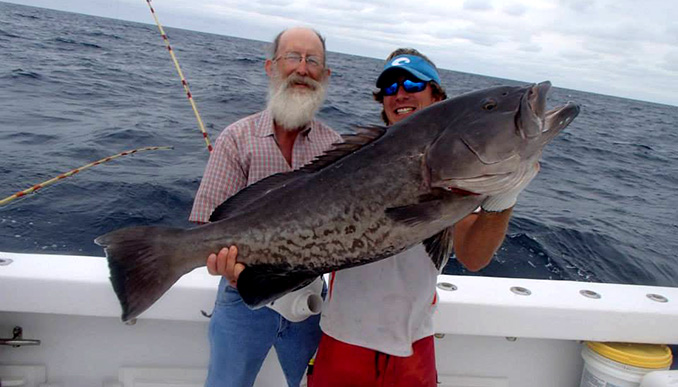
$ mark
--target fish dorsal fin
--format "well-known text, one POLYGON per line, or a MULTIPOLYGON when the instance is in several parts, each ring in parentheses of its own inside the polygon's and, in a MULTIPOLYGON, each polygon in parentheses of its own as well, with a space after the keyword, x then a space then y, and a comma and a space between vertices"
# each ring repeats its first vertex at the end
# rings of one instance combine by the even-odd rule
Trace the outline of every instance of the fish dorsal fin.
POLYGON ((386 132, 387 128, 382 126, 371 126, 357 127, 355 133, 342 135, 343 142, 335 144, 332 148, 308 164, 297 170, 289 172, 276 174, 263 179, 243 189, 225 201, 214 210, 210 217, 211 222, 224 219, 256 202, 265 195, 273 191, 286 186, 297 179, 310 173, 319 171, 381 137, 386 132))
POLYGON ((423 241, 426 250, 433 262, 436 268, 440 271, 446 264, 453 251, 454 230, 454 226, 450 226, 437 234, 423 241))
POLYGON ((273 191, 283 187, 295 180, 301 176, 306 174, 300 170, 274 174, 240 190, 217 207, 212 213, 209 220, 212 222, 228 218, 236 212, 245 209, 250 205, 257 202, 260 198, 273 191))
POLYGON ((341 135, 343 142, 334 144, 332 148, 305 166, 299 169, 300 172, 315 172, 320 170, 327 166, 373 142, 384 135, 387 131, 387 127, 376 125, 362 126, 356 127, 355 133, 341 135))

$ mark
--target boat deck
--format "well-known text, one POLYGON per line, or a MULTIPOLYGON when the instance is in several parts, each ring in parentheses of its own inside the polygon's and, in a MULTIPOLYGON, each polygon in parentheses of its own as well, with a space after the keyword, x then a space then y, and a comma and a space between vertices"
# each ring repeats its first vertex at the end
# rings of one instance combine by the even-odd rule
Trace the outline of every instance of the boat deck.
MULTIPOLYGON (((208 319, 202 314, 211 310, 218 278, 209 275, 205 269, 197 269, 185 276, 131 326, 120 322, 120 308, 109 282, 106 260, 99 257, 0 253, 0 337, 10 337, 14 326, 22 326, 24 339, 41 339, 40 345, 15 348, 0 345, 0 379, 9 380, 7 375, 36 372, 44 383, 73 387, 107 386, 122 387, 176 384, 184 386, 202 386, 208 355, 206 333, 208 319)), ((582 366, 580 340, 678 344, 678 288, 556 281, 440 275, 439 280, 439 307, 435 316, 437 365, 442 386, 539 386, 570 387, 578 384, 582 366)), ((280 386, 283 377, 272 350, 257 381, 257 386, 280 386)))

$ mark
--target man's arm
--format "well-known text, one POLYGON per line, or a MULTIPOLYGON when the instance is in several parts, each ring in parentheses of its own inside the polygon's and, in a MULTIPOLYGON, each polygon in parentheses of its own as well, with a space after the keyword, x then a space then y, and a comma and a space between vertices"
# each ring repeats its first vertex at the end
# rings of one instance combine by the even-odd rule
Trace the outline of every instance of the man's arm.
POLYGON ((503 243, 513 208, 519 195, 535 177, 539 170, 539 162, 528 167, 522 177, 522 181, 514 188, 502 194, 487 197, 481 205, 481 210, 479 214, 472 214, 456 223, 454 233, 454 248, 457 259, 470 271, 477 271, 487 266, 491 261, 494 254, 503 243))
POLYGON ((512 207, 501 212, 488 212, 481 210, 479 214, 474 213, 467 216, 460 221, 455 225, 454 236, 454 248, 457 259, 470 271, 477 271, 487 266, 491 261, 494 254, 502 244, 507 230, 509 221, 512 211, 512 207))

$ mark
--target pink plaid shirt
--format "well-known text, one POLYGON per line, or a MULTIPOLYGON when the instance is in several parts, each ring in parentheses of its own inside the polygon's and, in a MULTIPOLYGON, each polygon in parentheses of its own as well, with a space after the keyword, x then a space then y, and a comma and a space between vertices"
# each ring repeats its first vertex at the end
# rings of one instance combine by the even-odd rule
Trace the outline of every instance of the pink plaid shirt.
POLYGON ((198 223, 206 223, 215 208, 243 188, 275 173, 291 171, 303 166, 330 148, 332 144, 341 142, 341 137, 333 130, 317 120, 312 121, 308 128, 298 135, 293 146, 292 166, 288 165, 279 148, 274 137, 273 121, 270 111, 265 110, 233 123, 224 129, 216 141, 214 150, 210 156, 199 188, 197 192, 189 220, 198 223))

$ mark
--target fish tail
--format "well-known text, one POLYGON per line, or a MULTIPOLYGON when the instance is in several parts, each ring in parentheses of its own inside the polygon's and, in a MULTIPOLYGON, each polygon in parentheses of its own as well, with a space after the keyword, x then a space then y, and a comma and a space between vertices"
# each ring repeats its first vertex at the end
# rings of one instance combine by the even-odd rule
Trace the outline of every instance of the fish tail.
POLYGON ((158 300, 184 273, 173 262, 177 262, 174 257, 180 249, 174 248, 171 243, 180 239, 179 236, 184 230, 156 227, 132 227, 115 231, 101 236, 95 239, 95 243, 103 247, 106 253, 110 272, 110 281, 122 307, 122 320, 126 322, 136 317, 158 300))

